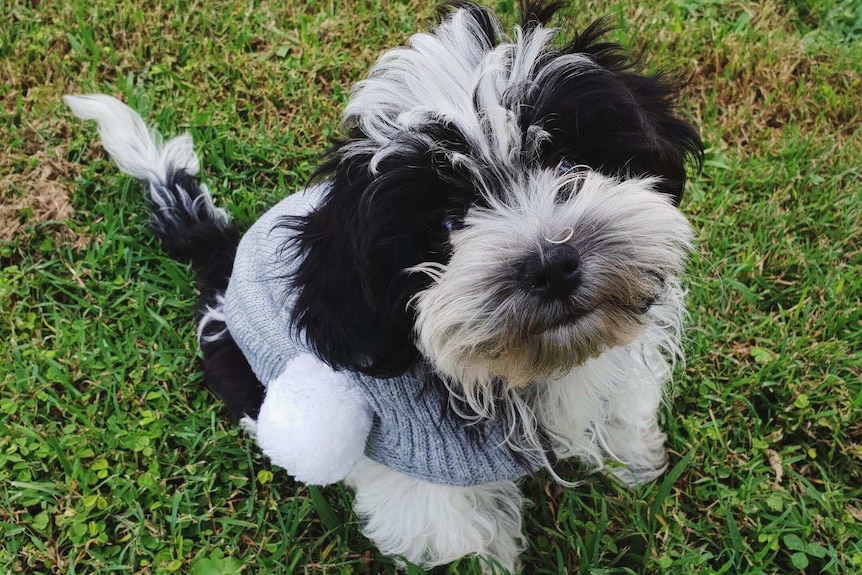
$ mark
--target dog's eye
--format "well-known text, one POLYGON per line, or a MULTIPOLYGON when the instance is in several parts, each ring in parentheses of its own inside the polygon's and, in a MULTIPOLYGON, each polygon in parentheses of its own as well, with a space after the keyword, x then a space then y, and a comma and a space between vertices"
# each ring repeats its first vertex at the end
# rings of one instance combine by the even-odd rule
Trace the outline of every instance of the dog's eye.
POLYGON ((442 225, 445 230, 450 233, 458 227, 458 222, 456 216, 445 216, 442 221, 442 225))
POLYGON ((563 175, 570 172, 574 170, 575 168, 571 163, 566 160, 562 160, 557 167, 557 175, 563 175))
MULTIPOLYGON (((558 204, 562 204, 567 202, 577 196, 583 187, 584 181, 584 177, 575 177, 566 182, 566 186, 558 190, 554 201, 558 204)), ((568 164, 566 161, 562 163, 568 165, 568 169, 559 173, 562 174, 573 172, 577 170, 577 168, 568 164)), ((561 165, 557 170, 563 170, 565 166, 561 165)))
POLYGON ((461 227, 459 217, 447 215, 439 220, 439 225, 430 230, 427 247, 430 258, 444 256, 449 253, 451 249, 450 240, 450 234, 461 227))

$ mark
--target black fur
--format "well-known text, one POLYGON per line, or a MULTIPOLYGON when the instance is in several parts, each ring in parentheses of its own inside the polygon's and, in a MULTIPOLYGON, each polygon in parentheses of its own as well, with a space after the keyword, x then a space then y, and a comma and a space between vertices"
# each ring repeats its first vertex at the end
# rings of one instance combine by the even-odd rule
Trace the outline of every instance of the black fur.
MULTIPOLYGON (((357 154, 355 149, 369 138, 355 125, 346 137, 335 142, 314 178, 329 181, 332 189, 321 206, 306 216, 281 222, 297 231, 295 241, 302 260, 290 283, 298 293, 293 312, 293 328, 303 334, 309 347, 333 368, 353 370, 380 377, 396 376, 415 368, 421 357, 413 342, 414 313, 408 306, 411 297, 430 283, 428 276, 404 271, 422 262, 448 262, 446 219, 458 221, 470 207, 484 202, 474 178, 479 177, 449 162, 449 151, 472 156, 467 140, 456 128, 430 116, 425 127, 402 134, 396 150, 371 171, 372 152, 357 154)), ((661 190, 680 202, 685 178, 685 159, 701 160, 702 144, 694 128, 672 115, 679 84, 663 75, 644 75, 617 45, 601 40, 608 27, 600 20, 557 50, 549 52, 534 72, 539 75, 561 56, 583 53, 604 69, 588 75, 567 75, 564 69, 513 93, 511 105, 525 134, 531 126, 540 126, 551 135, 538 154, 524 155, 520 169, 530 169, 537 162, 550 169, 562 164, 585 165, 608 175, 661 176, 661 190)), ((447 8, 468 10, 489 49, 499 43, 497 18, 488 10, 469 2, 452 2, 447 8)), ((562 2, 527 2, 521 7, 527 33, 551 19, 562 2)), ((494 178, 494 169, 482 170, 482 178, 494 178)))
POLYGON ((448 149, 467 147, 458 131, 443 123, 430 123, 423 131, 405 134, 401 151, 387 158, 379 165, 380 175, 372 176, 369 169, 370 156, 354 156, 344 162, 340 151, 362 135, 357 134, 336 145, 314 177, 331 179, 333 192, 327 195, 324 203, 306 217, 285 220, 283 224, 297 230, 298 251, 303 257, 291 282, 300 288, 294 308, 293 327, 304 333, 308 346, 334 368, 346 368, 379 377, 397 376, 415 367, 421 356, 412 342, 413 314, 408 305, 411 296, 429 284, 428 275, 404 271, 422 262, 446 262, 449 256, 444 218, 461 218, 475 201, 473 187, 467 175, 451 168, 444 170, 445 153, 429 144, 448 141, 448 149))
POLYGON ((610 28, 606 20, 597 20, 558 51, 547 54, 537 74, 562 55, 584 54, 603 69, 595 73, 571 75, 563 68, 556 69, 532 87, 520 108, 519 122, 524 132, 532 125, 541 126, 552 135, 539 154, 550 168, 562 161, 586 166, 610 176, 658 176, 662 178, 659 190, 672 196, 677 206, 681 200, 686 177, 685 164, 691 158, 699 167, 702 161, 703 145, 697 132, 692 126, 674 115, 673 108, 683 83, 667 74, 658 73, 650 75, 642 73, 639 62, 628 57, 620 46, 602 39, 610 28))
MULTIPOLYGON (((255 376, 247 360, 227 331, 218 338, 209 342, 202 342, 201 347, 204 358, 204 379, 207 386, 211 391, 220 397, 233 417, 238 420, 245 416, 257 419, 265 393, 265 388, 255 376)), ((225 327, 224 324, 214 326, 225 327)))
POLYGON ((521 24, 524 29, 530 29, 538 25, 547 26, 556 14, 566 6, 566 2, 562 1, 532 0, 524 0, 519 3, 519 13, 521 16, 521 24))
MULTIPOLYGON (((231 274, 240 235, 235 225, 231 222, 212 217, 206 207, 208 201, 197 179, 181 169, 168 174, 166 183, 146 182, 164 202, 164 207, 151 202, 150 226, 167 253, 175 259, 193 265, 195 282, 200 294, 197 313, 198 321, 207 308, 215 302, 217 296, 225 291, 231 274)), ((256 419, 264 394, 264 388, 255 376, 245 358, 221 322, 212 322, 205 333, 201 346, 204 359, 204 379, 209 389, 221 398, 232 415, 238 419, 247 414, 256 419), (209 342, 206 337, 223 330, 223 335, 209 342)))
POLYGON ((204 193, 196 177, 190 175, 183 170, 176 170, 168 173, 166 183, 152 182, 144 183, 155 188, 152 192, 164 200, 165 208, 150 201, 150 227, 160 241, 163 248, 172 258, 185 263, 191 263, 195 272, 196 285, 201 292, 203 301, 209 303, 216 293, 225 291, 231 272, 240 234, 232 223, 210 217, 207 207, 208 203, 200 200, 204 193))

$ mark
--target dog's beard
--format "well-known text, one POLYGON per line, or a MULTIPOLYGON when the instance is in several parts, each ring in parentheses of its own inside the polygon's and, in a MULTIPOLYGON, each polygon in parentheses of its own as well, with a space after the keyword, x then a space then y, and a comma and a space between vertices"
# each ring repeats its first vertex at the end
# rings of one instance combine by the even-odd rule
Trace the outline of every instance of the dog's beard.
POLYGON ((417 345, 424 356, 462 398, 479 412, 487 411, 489 396, 506 389, 517 389, 535 381, 556 377, 613 347, 631 343, 646 326, 663 320, 660 310, 676 286, 691 244, 692 232, 685 218, 666 196, 655 192, 656 179, 614 180, 589 171, 558 176, 547 170, 531 174, 524 182, 515 183, 503 199, 489 199, 489 208, 474 208, 467 214, 463 228, 451 233, 452 257, 447 265, 433 264, 419 266, 412 271, 428 273, 435 281, 415 297, 417 345), (564 235, 581 256, 581 283, 567 299, 548 301, 534 295, 517 277, 518 262, 564 235))

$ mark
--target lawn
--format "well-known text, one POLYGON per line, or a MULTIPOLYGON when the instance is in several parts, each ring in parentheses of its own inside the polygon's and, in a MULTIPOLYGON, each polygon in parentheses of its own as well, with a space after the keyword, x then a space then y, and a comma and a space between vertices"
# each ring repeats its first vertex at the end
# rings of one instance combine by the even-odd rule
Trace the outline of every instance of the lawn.
MULTIPOLYGON (((346 489, 298 486, 258 454, 201 384, 191 313, 195 296, 188 269, 165 258, 148 232, 138 185, 119 174, 100 149, 94 127, 75 120, 59 100, 63 93, 103 91, 126 100, 165 133, 192 132, 217 202, 246 222, 304 183, 336 124, 349 90, 384 48, 404 43, 409 34, 434 20, 431 2, 378 0, 264 1, 0 0, 0 502, 0 573, 393 574, 396 567, 362 536, 346 489)), ((651 68, 678 68, 691 78, 680 109, 698 126, 708 147, 704 169, 688 185, 683 207, 698 231, 698 250, 689 267, 690 313, 686 356, 663 414, 672 454, 671 471, 657 483, 631 492, 601 476, 589 476, 583 488, 563 490, 542 474, 523 485, 530 499, 525 573, 853 574, 862 572, 862 77, 862 0, 678 0, 663 2, 583 0, 576 2, 567 26, 579 27, 606 13, 620 23, 613 38, 649 58, 651 68)), ((465 560, 436 572, 479 574, 479 561, 465 560)), ((495 5, 513 22, 512 1, 500 0, 495 5)))

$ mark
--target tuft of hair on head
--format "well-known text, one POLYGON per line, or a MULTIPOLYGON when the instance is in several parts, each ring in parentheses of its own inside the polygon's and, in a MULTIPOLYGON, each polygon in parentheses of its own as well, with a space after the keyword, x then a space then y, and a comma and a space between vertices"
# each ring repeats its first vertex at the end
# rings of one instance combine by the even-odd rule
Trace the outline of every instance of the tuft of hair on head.
POLYGON ((536 173, 556 173, 561 165, 576 165, 613 178, 656 178, 656 190, 678 204, 682 196, 687 158, 699 158, 703 148, 696 130, 673 113, 679 86, 669 74, 644 74, 641 63, 605 37, 610 25, 602 19, 569 38, 547 25, 564 5, 560 2, 522 2, 523 24, 508 38, 498 18, 488 9, 471 2, 447 3, 436 28, 413 36, 405 46, 383 53, 367 77, 355 86, 342 118, 344 135, 334 143, 311 181, 325 181, 331 191, 310 214, 281 222, 295 231, 291 242, 302 258, 288 286, 296 295, 292 318, 294 329, 305 338, 307 345, 332 366, 379 376, 399 375, 424 361, 415 344, 416 311, 410 304, 414 296, 435 281, 432 274, 409 273, 418 267, 446 267, 451 257, 450 237, 472 209, 491 209, 536 173))
POLYGON ((568 3, 564 1, 532 0, 521 0, 518 5, 518 10, 523 28, 527 29, 536 26, 548 26, 554 17, 562 10, 567 7, 568 3))

